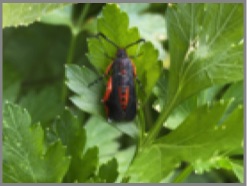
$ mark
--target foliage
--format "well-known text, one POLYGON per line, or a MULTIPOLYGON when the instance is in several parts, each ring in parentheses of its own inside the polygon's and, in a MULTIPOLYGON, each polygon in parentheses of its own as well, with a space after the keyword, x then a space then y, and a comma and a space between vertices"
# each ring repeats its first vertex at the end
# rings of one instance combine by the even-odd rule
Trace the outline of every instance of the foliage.
POLYGON ((30 116, 27 111, 16 105, 6 103, 4 107, 3 118, 3 164, 3 182, 32 182, 36 183, 43 182, 61 182, 64 174, 67 170, 70 161, 68 157, 65 156, 65 148, 66 147, 62 146, 60 139, 48 146, 44 145, 44 132, 40 124, 31 124, 31 120, 30 116))
POLYGON ((64 4, 58 3, 3 3, 3 12, 4 16, 3 23, 3 27, 14 26, 20 26, 24 25, 26 26, 36 20, 40 20, 40 17, 60 7, 64 6, 64 4))
POLYGON ((29 3, 3 3, 3 131, 3 183, 38 183, 42 182, 71 183, 141 183, 192 182, 197 179, 206 182, 243 182, 244 169, 243 152, 244 129, 243 96, 244 73, 243 66, 243 4, 214 3, 167 4, 131 3, 113 4, 29 3), (87 86, 103 74, 108 65, 113 61, 105 54, 114 58, 117 49, 101 38, 91 37, 98 32, 102 32, 119 46, 123 47, 141 38, 145 38, 146 42, 129 48, 126 53, 133 58, 142 87, 136 86, 138 101, 138 112, 134 121, 126 123, 109 123, 105 115, 104 107, 100 100, 105 92, 106 78, 91 87, 87 86), (169 65, 161 64, 166 62, 170 58, 169 65))

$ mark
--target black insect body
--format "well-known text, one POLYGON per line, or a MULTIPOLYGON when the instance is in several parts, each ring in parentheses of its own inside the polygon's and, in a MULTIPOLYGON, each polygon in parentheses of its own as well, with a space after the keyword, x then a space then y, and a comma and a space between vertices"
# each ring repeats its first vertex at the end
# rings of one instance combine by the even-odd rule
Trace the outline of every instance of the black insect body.
MULTIPOLYGON (((102 102, 104 103, 107 116, 109 120, 118 121, 130 121, 134 119, 136 115, 137 105, 136 94, 135 89, 136 69, 135 65, 127 54, 126 49, 141 42, 144 42, 144 39, 140 39, 130 44, 123 48, 118 47, 116 44, 109 39, 104 35, 104 34, 100 33, 96 36, 103 38, 117 48, 117 52, 115 57, 112 62, 107 68, 104 75, 105 76, 109 77, 107 84, 105 93, 102 102)), ((99 81, 102 77, 96 80, 88 85, 90 86, 99 81)))

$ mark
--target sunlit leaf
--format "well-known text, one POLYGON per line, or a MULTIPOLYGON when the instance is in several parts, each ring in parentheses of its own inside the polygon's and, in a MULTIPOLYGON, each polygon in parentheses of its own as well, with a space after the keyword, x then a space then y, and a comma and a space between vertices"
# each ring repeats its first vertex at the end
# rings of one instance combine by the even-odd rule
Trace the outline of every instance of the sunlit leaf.
POLYGON ((52 11, 52 10, 60 8, 66 5, 66 3, 3 3, 3 27, 14 26, 23 26, 23 25, 27 26, 27 25, 32 23, 35 21, 40 20, 40 17, 52 11))
MULTIPOLYGON (((166 22, 164 17, 159 14, 149 13, 144 11, 148 9, 151 4, 145 3, 119 3, 120 8, 128 13, 129 18, 130 22, 130 26, 137 26, 140 31, 140 35, 152 43, 159 52, 159 58, 164 60, 165 56, 165 52, 162 46, 161 42, 167 39, 166 22)), ((163 15, 165 15, 165 5, 164 3, 164 8, 163 15)))

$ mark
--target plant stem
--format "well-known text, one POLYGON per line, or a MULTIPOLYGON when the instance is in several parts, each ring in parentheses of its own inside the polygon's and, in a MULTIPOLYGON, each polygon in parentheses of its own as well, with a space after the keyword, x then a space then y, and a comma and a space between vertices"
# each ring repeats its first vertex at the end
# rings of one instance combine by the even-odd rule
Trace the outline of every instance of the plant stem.
MULTIPOLYGON (((84 21, 89 9, 90 5, 90 4, 86 3, 82 12, 76 25, 73 25, 69 28, 71 28, 71 37, 69 49, 67 58, 66 63, 66 65, 71 64, 73 61, 75 50, 77 37, 81 31, 82 29, 82 24, 84 21)), ((65 105, 67 99, 68 91, 67 87, 65 83, 66 79, 65 74, 64 76, 64 82, 62 92, 62 100, 64 103, 65 105)))
POLYGON ((173 180, 173 183, 180 183, 184 181, 185 179, 186 178, 190 175, 193 170, 193 169, 192 165, 188 165, 177 177, 173 180))
POLYGON ((136 153, 138 153, 140 149, 143 142, 145 131, 145 127, 146 123, 145 121, 143 109, 141 109, 139 113, 139 117, 138 126, 139 134, 137 146, 136 153))
POLYGON ((80 29, 82 27, 82 23, 83 23, 88 12, 90 5, 89 3, 86 3, 83 9, 83 11, 79 18, 78 23, 77 27, 78 26, 80 29))
POLYGON ((143 127, 147 126, 148 129, 151 125, 152 127, 153 121, 153 119, 151 111, 152 108, 151 107, 152 103, 150 98, 151 96, 147 99, 145 106, 144 104, 144 106, 143 111, 144 109, 146 124, 149 124, 147 125, 146 125, 143 127))
POLYGON ((168 108, 164 107, 157 120, 154 126, 150 131, 148 135, 143 144, 144 145, 142 146, 151 144, 153 141, 157 136, 159 132, 163 125, 163 124, 168 117, 171 112, 175 106, 177 102, 177 96, 178 98, 180 92, 178 88, 178 91, 177 90, 176 94, 169 103, 165 105, 168 105, 168 108))
MULTIPOLYGON (((70 44, 68 53, 66 63, 66 65, 71 64, 73 61, 74 54, 76 43, 77 35, 76 35, 72 33, 70 44)), ((67 87, 65 83, 66 79, 65 74, 64 77, 64 81, 62 93, 62 99, 65 105, 66 102, 68 91, 67 87)))

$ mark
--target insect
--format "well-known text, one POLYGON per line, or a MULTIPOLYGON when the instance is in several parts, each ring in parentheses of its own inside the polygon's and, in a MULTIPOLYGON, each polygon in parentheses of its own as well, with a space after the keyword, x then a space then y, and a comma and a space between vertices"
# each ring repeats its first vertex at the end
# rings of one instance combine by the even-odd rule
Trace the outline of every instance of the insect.
POLYGON ((106 89, 102 101, 104 104, 107 117, 108 115, 108 120, 116 121, 120 122, 121 121, 130 121, 134 119, 136 114, 137 106, 137 101, 135 87, 135 79, 140 83, 139 79, 137 77, 136 72, 136 68, 134 64, 128 55, 126 51, 129 48, 141 42, 145 42, 145 39, 140 39, 122 48, 120 47, 102 33, 98 33, 96 36, 97 38, 101 37, 114 46, 117 50, 115 58, 112 58, 107 55, 107 57, 113 60, 110 64, 105 71, 104 75, 100 77, 88 85, 90 86, 96 83, 101 80, 105 77, 109 76, 107 83, 106 89))

